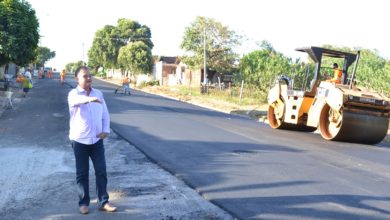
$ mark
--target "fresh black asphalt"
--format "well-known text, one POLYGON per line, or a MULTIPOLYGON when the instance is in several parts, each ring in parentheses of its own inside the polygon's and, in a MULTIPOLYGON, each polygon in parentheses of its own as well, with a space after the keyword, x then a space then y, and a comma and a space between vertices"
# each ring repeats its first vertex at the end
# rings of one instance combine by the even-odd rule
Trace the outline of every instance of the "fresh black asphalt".
POLYGON ((103 91, 111 116, 111 127, 124 138, 133 144, 159 165, 183 180, 206 198, 241 219, 390 219, 390 168, 390 145, 382 143, 376 146, 324 141, 320 135, 313 133, 273 130, 266 125, 243 117, 222 113, 174 100, 134 90, 131 96, 114 94, 114 85, 96 80, 94 85, 103 91))

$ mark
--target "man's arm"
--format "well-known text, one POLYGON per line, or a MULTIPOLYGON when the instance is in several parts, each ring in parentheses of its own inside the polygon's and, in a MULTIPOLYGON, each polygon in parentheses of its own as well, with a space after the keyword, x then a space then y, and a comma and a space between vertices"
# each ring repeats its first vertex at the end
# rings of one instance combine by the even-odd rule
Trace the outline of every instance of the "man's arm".
POLYGON ((86 103, 94 102, 101 103, 101 102, 97 97, 93 97, 81 95, 78 95, 77 92, 73 91, 71 91, 68 96, 68 101, 69 107, 74 107, 78 106, 82 104, 88 104, 86 103))

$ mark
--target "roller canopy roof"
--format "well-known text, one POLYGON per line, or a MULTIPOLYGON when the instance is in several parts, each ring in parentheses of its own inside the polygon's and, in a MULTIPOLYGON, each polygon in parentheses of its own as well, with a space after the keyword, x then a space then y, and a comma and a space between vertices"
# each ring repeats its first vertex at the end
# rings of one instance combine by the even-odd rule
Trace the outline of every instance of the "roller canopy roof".
POLYGON ((357 55, 351 53, 333 50, 324 48, 316 47, 313 46, 311 47, 297 48, 296 51, 299 51, 308 53, 311 59, 317 63, 319 63, 321 60, 322 56, 332 57, 337 58, 343 58, 347 60, 348 66, 353 63, 356 59, 357 55))

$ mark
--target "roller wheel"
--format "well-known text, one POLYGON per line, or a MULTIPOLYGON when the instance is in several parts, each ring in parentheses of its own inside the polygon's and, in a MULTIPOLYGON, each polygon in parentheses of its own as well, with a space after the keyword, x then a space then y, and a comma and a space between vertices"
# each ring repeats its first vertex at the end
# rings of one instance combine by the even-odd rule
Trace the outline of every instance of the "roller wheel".
POLYGON ((342 122, 342 117, 343 119, 342 113, 336 110, 332 109, 329 105, 325 105, 321 112, 320 117, 320 131, 323 138, 327 140, 336 140, 337 136, 339 133, 341 128, 342 122))
POLYGON ((318 128, 314 127, 309 127, 304 125, 292 124, 283 122, 284 118, 285 111, 285 107, 284 103, 279 103, 279 105, 276 101, 273 105, 269 105, 268 112, 268 118, 270 126, 275 129, 280 129, 298 131, 308 132, 312 132, 316 130, 318 128))
POLYGON ((325 105, 320 114, 319 127, 320 132, 323 138, 327 140, 353 142, 367 144, 375 144, 381 142, 384 138, 386 136, 389 124, 389 119, 387 118, 349 112, 341 110, 339 111, 332 109, 329 105, 325 105))
POLYGON ((274 105, 269 105, 268 112, 267 114, 270 126, 275 129, 283 128, 284 106, 284 104, 279 104, 276 102, 272 104, 274 105))

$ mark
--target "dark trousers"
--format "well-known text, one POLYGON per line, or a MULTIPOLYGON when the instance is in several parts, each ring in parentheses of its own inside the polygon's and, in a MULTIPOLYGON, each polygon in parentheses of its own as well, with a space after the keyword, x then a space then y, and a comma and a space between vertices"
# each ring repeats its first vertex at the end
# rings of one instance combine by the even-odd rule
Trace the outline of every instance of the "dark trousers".
POLYGON ((79 206, 84 205, 88 206, 90 202, 89 187, 89 158, 91 158, 94 167, 96 179, 96 189, 98 197, 99 206, 103 206, 104 204, 108 202, 109 197, 107 191, 107 180, 106 165, 104 149, 103 140, 100 140, 94 144, 88 145, 82 144, 72 140, 72 145, 74 152, 75 156, 76 168, 76 178, 78 189, 79 199, 79 206))

